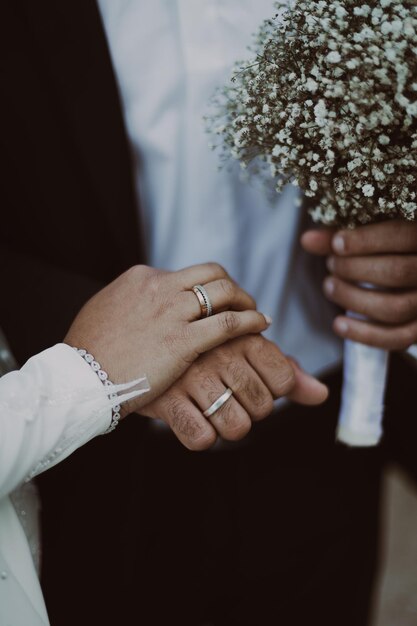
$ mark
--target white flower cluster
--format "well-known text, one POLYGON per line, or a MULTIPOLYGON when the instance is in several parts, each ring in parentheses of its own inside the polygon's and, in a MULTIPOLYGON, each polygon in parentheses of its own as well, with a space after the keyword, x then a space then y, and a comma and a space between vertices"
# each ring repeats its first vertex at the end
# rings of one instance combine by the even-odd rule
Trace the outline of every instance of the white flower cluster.
POLYGON ((256 60, 235 72, 231 85, 225 88, 217 103, 220 108, 210 127, 221 136, 225 155, 236 157, 244 168, 257 157, 267 165, 278 191, 288 182, 299 185, 310 200, 312 218, 319 222, 349 226, 395 217, 417 220, 417 0, 369 0, 366 5, 357 0, 293 0, 290 7, 277 4, 278 14, 263 24, 257 36, 255 46, 256 60))

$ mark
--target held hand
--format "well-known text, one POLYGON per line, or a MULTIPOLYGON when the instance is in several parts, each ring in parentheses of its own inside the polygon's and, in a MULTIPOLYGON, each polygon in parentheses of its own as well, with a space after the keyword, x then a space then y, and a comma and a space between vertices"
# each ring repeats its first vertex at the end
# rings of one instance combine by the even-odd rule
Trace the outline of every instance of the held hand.
POLYGON ((216 264, 203 264, 175 272, 160 271, 144 266, 135 266, 123 274, 88 301, 76 318, 64 340, 67 344, 86 349, 94 355, 114 383, 127 382, 146 374, 152 391, 123 407, 123 415, 139 410, 141 406, 162 393, 203 353, 233 338, 249 333, 260 333, 268 327, 268 320, 255 310, 255 301, 233 282, 222 267, 216 264), (197 284, 204 285, 213 306, 215 314, 202 320, 199 301, 191 288, 197 284))
POLYGON ((173 386, 159 398, 142 409, 141 413, 152 418, 160 418, 168 424, 181 442, 190 450, 202 450, 208 448, 214 444, 218 435, 227 440, 239 440, 247 434, 253 422, 267 417, 273 409, 273 400, 284 395, 293 401, 305 404, 319 404, 327 398, 328 392, 326 386, 302 371, 295 362, 285 357, 275 345, 260 335, 251 335, 232 340, 201 356, 173 386), (233 395, 216 411, 209 417, 204 417, 203 413, 224 393, 228 387, 233 391, 233 395))
POLYGON ((334 324, 334 331, 341 336, 365 344, 389 350, 404 350, 417 341, 417 224, 398 220, 393 220, 359 227, 354 230, 335 231, 330 229, 305 232, 302 238, 302 245, 310 253, 328 256, 327 263, 331 275, 324 281, 324 290, 327 298, 342 307, 368 317, 371 321, 362 321, 341 315, 336 318, 334 324), (389 291, 370 290, 358 286, 360 282, 373 284, 389 291))

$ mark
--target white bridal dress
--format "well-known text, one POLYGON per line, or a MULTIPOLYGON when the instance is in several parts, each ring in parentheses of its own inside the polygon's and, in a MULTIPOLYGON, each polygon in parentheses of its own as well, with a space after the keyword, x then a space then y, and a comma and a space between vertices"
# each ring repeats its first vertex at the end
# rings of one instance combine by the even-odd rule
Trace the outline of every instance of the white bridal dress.
POLYGON ((13 371, 0 378, 0 626, 46 626, 49 622, 37 574, 40 556, 39 546, 37 493, 30 479, 61 461, 95 436, 104 433, 111 423, 112 405, 148 390, 143 386, 110 401, 108 393, 123 391, 144 380, 135 381, 130 385, 122 385, 105 388, 91 367, 68 345, 59 344, 33 357, 18 371, 13 371))

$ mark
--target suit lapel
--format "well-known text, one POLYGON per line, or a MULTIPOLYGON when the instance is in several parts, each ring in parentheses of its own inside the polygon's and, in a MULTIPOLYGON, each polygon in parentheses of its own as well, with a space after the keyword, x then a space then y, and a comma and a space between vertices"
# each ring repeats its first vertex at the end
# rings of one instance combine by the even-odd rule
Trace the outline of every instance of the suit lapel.
POLYGON ((133 183, 131 158, 121 108, 119 95, 100 15, 95 0, 73 0, 69 2, 57 2, 53 0, 45 0, 36 3, 29 1, 23 4, 28 29, 33 35, 33 41, 48 73, 46 89, 50 90, 63 119, 63 132, 67 133, 68 142, 72 143, 83 170, 98 200, 99 212, 97 220, 106 220, 115 247, 109 253, 122 260, 123 267, 114 268, 118 273, 130 265, 144 261, 143 246, 133 183))

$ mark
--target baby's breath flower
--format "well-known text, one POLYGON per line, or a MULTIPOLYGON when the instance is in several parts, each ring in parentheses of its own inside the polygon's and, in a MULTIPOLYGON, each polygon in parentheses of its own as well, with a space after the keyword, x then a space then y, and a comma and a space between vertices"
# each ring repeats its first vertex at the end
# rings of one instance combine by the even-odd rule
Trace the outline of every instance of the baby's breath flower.
POLYGON ((390 143, 390 139, 387 135, 383 134, 381 134, 380 136, 379 134, 378 140, 381 145, 387 145, 390 143))
POLYGON ((326 60, 330 63, 338 63, 341 61, 341 57, 338 51, 336 50, 332 50, 331 53, 330 51, 326 57, 326 60))
POLYGON ((371 197, 374 195, 375 189, 373 185, 369 184, 366 184, 362 186, 362 193, 367 197, 371 197))
POLYGON ((232 82, 219 96, 217 113, 212 118, 212 132, 222 138, 223 156, 237 158, 245 167, 256 162, 256 168, 249 167, 248 171, 264 172, 265 180, 271 179, 277 192, 281 192, 287 182, 299 185, 310 200, 312 218, 318 222, 346 226, 369 223, 377 219, 399 217, 417 220, 417 0, 368 0, 369 4, 361 4, 356 0, 290 0, 290 6, 277 3, 277 17, 264 22, 255 38, 252 62, 237 66, 232 82))

